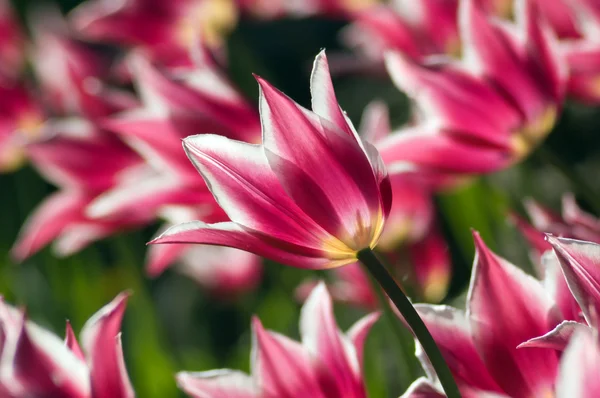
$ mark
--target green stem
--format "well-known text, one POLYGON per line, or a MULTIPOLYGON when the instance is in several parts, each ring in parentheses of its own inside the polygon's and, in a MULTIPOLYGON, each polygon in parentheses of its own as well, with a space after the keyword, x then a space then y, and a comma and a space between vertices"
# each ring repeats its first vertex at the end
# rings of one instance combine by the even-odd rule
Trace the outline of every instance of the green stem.
POLYGON ((429 359, 448 398, 460 398, 461 396, 452 374, 445 361, 439 349, 428 330, 410 301, 403 292, 370 248, 359 251, 357 256, 359 261, 364 264, 372 276, 376 279, 400 312, 418 340, 429 359))
POLYGON ((553 152, 543 145, 536 150, 539 157, 543 162, 551 165, 552 166, 565 177, 566 177, 573 188, 590 207, 596 215, 600 215, 600 196, 596 192, 573 168, 553 152))
POLYGON ((382 292, 381 287, 375 278, 371 275, 369 275, 372 283, 372 290, 376 293, 380 306, 383 310, 386 321, 389 326, 389 330, 397 340, 398 344, 395 344, 398 355, 402 358, 406 358, 405 365, 400 367, 400 380, 403 387, 407 387, 417 376, 415 369, 414 364, 411 360, 413 357, 411 353, 414 348, 410 345, 411 341, 405 336, 408 332, 401 327, 400 321, 392 309, 386 295, 382 292))

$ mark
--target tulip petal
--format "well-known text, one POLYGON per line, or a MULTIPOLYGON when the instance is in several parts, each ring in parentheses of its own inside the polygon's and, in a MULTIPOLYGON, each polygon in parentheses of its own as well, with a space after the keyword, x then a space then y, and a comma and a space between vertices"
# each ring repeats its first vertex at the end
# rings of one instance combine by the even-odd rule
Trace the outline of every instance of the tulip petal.
POLYGON ((77 397, 89 396, 88 374, 84 363, 79 360, 55 335, 30 323, 26 323, 23 318, 21 327, 12 356, 14 376, 25 389, 29 393, 36 396, 77 397))
POLYGON ((312 110, 318 115, 334 124, 341 130, 358 141, 359 138, 352 127, 348 125, 346 118, 338 103, 331 78, 327 58, 325 54, 325 50, 322 50, 316 57, 314 61, 310 81, 310 87, 312 102, 312 110))
POLYGON ((428 121, 432 121, 472 142, 476 140, 499 149, 509 150, 510 145, 511 131, 518 127, 521 120, 519 113, 487 82, 460 69, 450 63, 441 63, 424 65, 411 60, 398 53, 388 53, 386 57, 386 66, 395 84, 417 102, 428 121))
POLYGON ((146 269, 147 274, 152 277, 156 277, 162 273, 167 268, 175 262, 191 245, 183 244, 158 244, 149 246, 147 254, 146 269))
MULTIPOLYGON (((416 304, 415 307, 441 351, 459 386, 471 386, 484 390, 502 392, 500 388, 488 372, 477 351, 471 336, 471 327, 468 319, 462 311, 446 306, 438 305, 416 304)), ((424 367, 430 366, 425 362, 424 367)))
POLYGON ((267 82, 258 78, 261 90, 259 105, 263 130, 263 143, 269 164, 286 191, 298 206, 316 222, 334 236, 342 237, 342 241, 352 249, 359 250, 366 247, 356 247, 353 239, 361 234, 360 229, 370 230, 378 227, 378 217, 382 216, 379 185, 374 176, 373 169, 368 158, 360 145, 336 126, 301 107, 267 82))
POLYGON ((257 379, 261 390, 264 396, 283 397, 290 398, 302 396, 320 398, 326 398, 321 391, 310 357, 300 344, 274 332, 265 331, 259 319, 253 318, 253 334, 254 338, 252 360, 252 372, 257 379))
POLYGON ((574 297, 577 301, 589 326, 595 326, 599 324, 600 308, 600 245, 594 243, 562 238, 547 235, 548 242, 552 245, 559 260, 568 285, 574 297))
POLYGON ((447 396, 442 392, 429 380, 423 377, 420 377, 411 384, 407 390, 400 398, 444 398, 447 396))
POLYGON ((80 214, 87 201, 86 195, 78 191, 63 191, 51 195, 30 215, 21 230, 18 238, 12 249, 11 253, 16 260, 21 261, 35 253, 54 239, 62 232, 67 225, 80 219, 80 214))
POLYGON ((380 318, 381 314, 378 312, 374 312, 365 316, 358 321, 350 328, 346 334, 352 343, 358 359, 359 367, 361 370, 363 367, 363 359, 364 345, 368 334, 371 328, 376 321, 380 318))
POLYGON ((561 351, 565 349, 569 342, 569 341, 574 334, 579 333, 579 330, 587 330, 590 334, 593 330, 584 324, 572 321, 563 321, 553 329, 544 335, 530 339, 520 344, 517 348, 548 348, 561 351))
POLYGON ((178 386, 189 395, 194 398, 257 398, 261 396, 253 379, 249 376, 241 372, 227 369, 221 369, 203 372, 180 372, 176 376, 178 386))
POLYGON ((154 244, 167 243, 195 243, 225 246, 244 250, 284 264, 305 268, 314 269, 322 268, 328 265, 327 260, 322 257, 323 253, 304 247, 298 247, 283 241, 279 241, 245 229, 239 225, 232 222, 209 224, 198 221, 194 221, 177 225, 170 228, 150 243, 154 244))
POLYGON ((81 335, 82 344, 86 352, 90 369, 90 374, 93 396, 100 398, 134 398, 134 392, 126 372, 123 361, 120 337, 121 322, 125 309, 128 294, 122 292, 113 301, 102 308, 87 321, 82 330, 81 335))
POLYGON ((304 245, 317 249, 321 248, 325 239, 331 237, 303 213, 284 191, 268 164, 261 147, 232 140, 217 135, 197 135, 184 139, 184 147, 188 156, 202 175, 218 203, 231 220, 243 226, 291 243, 304 245))
POLYGON ((328 391, 334 396, 349 397, 362 389, 361 371, 356 353, 349 340, 340 331, 335 320, 331 298, 324 283, 320 283, 312 292, 302 308, 300 319, 300 329, 303 345, 311 356, 316 359, 315 362, 317 377, 323 391, 328 391))
POLYGON ((552 388, 556 376, 557 360, 555 353, 551 350, 540 349, 520 350, 515 348, 522 342, 544 334, 556 325, 560 319, 555 308, 540 283, 515 266, 491 252, 485 245, 478 233, 474 232, 476 255, 468 299, 468 314, 471 320, 473 339, 480 355, 490 373, 506 393, 512 396, 534 396, 548 393, 552 388))
POLYGON ((579 332, 572 337, 568 347, 561 358, 560 373, 557 383, 556 392, 556 398, 584 398, 600 396, 600 378, 598 378, 597 370, 600 369, 600 349, 597 339, 592 333, 579 332))
POLYGON ((74 353, 76 357, 85 362, 85 357, 80 347, 73 330, 71 325, 69 321, 67 321, 66 328, 65 345, 74 353))
POLYGON ((447 244, 444 237, 436 226, 432 226, 425 237, 420 241, 410 244, 409 251, 414 270, 415 277, 421 291, 422 297, 429 302, 440 302, 445 297, 449 287, 451 276, 451 262, 447 244))
POLYGON ((569 288, 561 267, 560 263, 556 255, 552 251, 548 251, 542 256, 541 261, 544 272, 543 284, 545 289, 554 300, 562 315, 562 319, 576 321, 583 321, 581 308, 569 288))

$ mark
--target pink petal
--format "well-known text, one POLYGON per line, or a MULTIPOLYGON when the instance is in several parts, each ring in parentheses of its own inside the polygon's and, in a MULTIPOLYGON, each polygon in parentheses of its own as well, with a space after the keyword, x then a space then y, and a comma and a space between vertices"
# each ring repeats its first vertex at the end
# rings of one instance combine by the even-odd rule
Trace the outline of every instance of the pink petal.
POLYGON ((320 283, 313 291, 303 306, 300 318, 300 329, 303 345, 313 358, 316 374, 322 390, 329 396, 358 397, 364 396, 364 391, 358 357, 354 349, 340 331, 335 320, 331 299, 324 284, 320 283))
POLYGON ((322 391, 317 379, 311 358, 300 344, 274 332, 265 331, 259 319, 253 318, 253 341, 252 370, 262 392, 263 396, 269 396, 287 398, 296 398, 307 397, 324 398, 328 396, 322 391))
POLYGON ((213 224, 208 224, 198 221, 193 221, 172 227, 150 243, 154 244, 167 243, 195 243, 225 246, 244 250, 285 264, 303 268, 315 269, 326 268, 331 264, 323 257, 324 253, 304 247, 300 247, 247 230, 241 226, 232 222, 228 222, 213 224))
POLYGON ((91 384, 94 397, 103 398, 117 398, 134 397, 134 392, 124 367, 120 336, 121 323, 125 308, 128 294, 122 292, 110 303, 101 309, 87 321, 82 330, 81 335, 82 344, 86 352, 90 369, 91 384))
POLYGON ((192 278, 200 285, 206 288, 215 296, 223 300, 235 300, 235 295, 254 290, 261 280, 262 274, 261 258, 249 252, 227 247, 222 247, 206 245, 193 245, 192 247, 188 247, 181 257, 178 270, 192 278))
POLYGON ((557 257, 552 251, 548 251, 542 256, 541 261, 544 276, 543 281, 544 287, 550 296, 555 302, 564 320, 571 320, 579 322, 583 321, 582 312, 579 305, 568 286, 567 281, 564 275, 559 261, 557 257))
POLYGON ((342 302, 372 310, 378 307, 378 300, 375 293, 372 289, 372 285, 368 275, 362 267, 361 263, 354 263, 332 270, 335 274, 336 279, 333 283, 329 285, 329 290, 333 298, 337 301, 342 302))
POLYGON ((149 276, 156 277, 160 275, 164 270, 177 261, 177 259, 191 246, 186 244, 165 244, 163 245, 152 245, 148 247, 146 266, 146 271, 149 276))
POLYGON ((588 324, 594 326, 598 324, 598 319, 600 308, 600 246, 594 243, 562 238, 558 238, 548 235, 547 237, 548 241, 553 247, 558 258, 568 285, 574 297, 578 303, 588 324))
POLYGON ((73 330, 69 321, 67 321, 66 328, 65 345, 74 353, 76 357, 85 362, 85 357, 80 347, 73 330))
POLYGON ((377 146, 384 162, 390 169, 395 163, 410 162, 421 168, 451 174, 484 174, 504 168, 512 162, 508 152, 491 147, 487 147, 470 143, 457 136, 450 135, 431 126, 423 125, 418 126, 393 133, 387 138, 379 142, 377 146))
POLYGON ((372 239, 382 216, 380 189, 369 160, 361 147, 354 138, 350 137, 336 126, 299 106, 264 80, 258 78, 261 89, 259 104, 263 129, 263 143, 269 163, 286 191, 304 212, 334 236, 339 237, 350 249, 359 250, 368 246, 370 242, 363 242, 358 235, 369 235, 372 239))
POLYGON ((325 50, 322 50, 316 57, 314 62, 310 81, 312 104, 312 110, 318 115, 334 124, 342 131, 358 140, 359 139, 353 129, 348 123, 345 116, 338 103, 331 78, 327 58, 325 54, 325 50))
POLYGON ((478 388, 484 390, 500 392, 502 391, 483 363, 472 340, 470 322, 462 311, 446 306, 436 306, 416 303, 415 307, 438 345, 460 388, 467 386, 478 388))
POLYGON ((553 329, 544 335, 530 339, 520 344, 517 348, 547 348, 561 351, 565 349, 573 335, 579 333, 579 331, 584 330, 591 334, 592 333, 592 329, 584 324, 572 321, 563 321, 553 329))
POLYGON ((49 197, 31 214, 20 232, 19 236, 11 251, 12 256, 19 261, 21 261, 35 253, 57 237, 64 229, 68 225, 81 219, 81 213, 82 209, 86 204, 88 199, 85 194, 77 191, 64 191, 53 194, 49 197))
POLYGON ((199 135, 184 139, 184 147, 190 159, 201 173, 218 203, 232 221, 251 229, 284 241, 309 247, 320 250, 323 245, 323 241, 332 237, 313 221, 307 217, 287 195, 268 164, 261 147, 232 140, 217 135, 199 135))
POLYGON ((241 372, 225 369, 202 372, 181 372, 176 375, 177 382, 179 387, 190 396, 194 398, 257 398, 261 396, 253 379, 249 376, 241 372))
POLYGON ((557 381, 556 394, 556 398, 579 398, 600 396, 600 379, 598 378, 597 371, 600 367, 600 348, 598 344, 597 337, 591 333, 579 332, 573 336, 568 346, 561 359, 560 370, 560 374, 557 381))
POLYGON ((363 113, 360 126, 358 130, 361 137, 367 141, 375 144, 382 139, 388 136, 391 130, 389 118, 389 110, 385 102, 374 100, 367 105, 363 113))
POLYGON ((391 53, 386 56, 386 66, 395 84, 417 102, 424 114, 424 118, 429 121, 433 120, 445 129, 451 130, 470 142, 475 142, 505 150, 510 150, 511 133, 520 124, 520 114, 504 98, 501 94, 485 81, 462 70, 450 63, 423 65, 396 53, 391 53))
POLYGON ((476 255, 468 299, 468 313, 471 320, 473 340, 488 370, 505 392, 511 396, 522 397, 534 396, 551 390, 556 376, 557 368, 557 359, 553 351, 542 349, 519 350, 515 347, 525 341, 543 334, 556 325, 559 319, 556 309, 539 282, 515 266, 491 252, 485 245, 478 233, 474 233, 476 255))
POLYGON ((32 324, 27 323, 23 320, 20 332, 15 344, 12 362, 14 377, 23 387, 26 396, 78 397, 83 398, 89 396, 89 388, 86 367, 69 349, 65 347, 57 336, 32 324))

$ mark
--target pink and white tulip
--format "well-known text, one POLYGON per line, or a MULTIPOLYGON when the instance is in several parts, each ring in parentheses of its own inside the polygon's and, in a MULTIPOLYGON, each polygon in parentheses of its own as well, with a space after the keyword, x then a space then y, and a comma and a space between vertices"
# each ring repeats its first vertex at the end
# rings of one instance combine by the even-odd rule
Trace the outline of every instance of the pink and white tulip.
POLYGON ((367 396, 362 375, 363 346, 369 330, 378 317, 378 313, 373 313, 361 319, 345 334, 339 330, 334 317, 332 301, 324 285, 320 283, 312 292, 302 309, 300 320, 301 343, 292 340, 278 333, 265 330, 258 317, 253 320, 253 340, 252 375, 247 375, 239 371, 224 369, 201 372, 182 372, 177 375, 178 384, 190 397, 215 398, 229 397, 246 398, 274 397, 363 398, 367 396))
POLYGON ((189 56, 189 48, 198 45, 219 51, 224 45, 224 38, 237 24, 239 11, 235 0, 178 0, 166 2, 159 0, 138 0, 122 2, 117 4, 110 0, 88 0, 76 8, 71 14, 70 20, 79 32, 89 39, 108 42, 139 49, 150 59, 160 64, 172 67, 189 66, 192 62, 189 56))
POLYGON ((121 345, 120 330, 128 294, 122 293, 90 318, 84 326, 80 335, 82 347, 80 347, 69 324, 67 324, 66 340, 64 342, 54 334, 27 320, 23 311, 18 310, 3 302, 0 305, 0 330, 3 337, 0 353, 0 391, 6 398, 45 397, 88 398, 134 398, 134 393, 125 368, 121 345))
POLYGON ((389 166, 398 161, 409 161, 440 180, 442 185, 450 179, 465 175, 487 173, 501 169, 523 158, 549 133, 561 108, 566 82, 565 69, 558 56, 555 42, 543 24, 539 24, 534 7, 528 2, 520 2, 522 9, 517 14, 518 19, 513 25, 499 24, 489 17, 471 0, 465 0, 460 3, 461 37, 463 44, 463 56, 460 62, 444 60, 421 64, 398 53, 391 53, 386 59, 387 68, 395 83, 413 99, 421 112, 415 125, 393 134, 378 146, 385 163, 389 166))
POLYGON ((19 260, 25 259, 52 241, 56 239, 56 251, 62 255, 72 254, 91 242, 128 227, 148 222, 148 215, 143 208, 120 219, 105 219, 95 220, 86 216, 85 209, 98 194, 123 181, 139 177, 140 169, 144 167, 141 159, 116 137, 95 127, 87 121, 74 119, 47 123, 45 127, 47 135, 46 139, 31 143, 27 148, 29 158, 40 173, 50 181, 60 188, 36 208, 23 227, 19 237, 12 250, 13 256, 19 260))
MULTIPOLYGON (((419 304, 415 306, 441 350, 464 396, 469 397, 494 396, 499 397, 520 397, 543 396, 553 393, 559 365, 557 356, 553 350, 541 348, 516 348, 523 342, 546 333, 557 325, 562 318, 541 283, 489 250, 479 236, 475 234, 476 257, 467 302, 466 312, 446 306, 436 306, 419 304)), ((424 388, 435 389, 435 384, 420 380, 406 396, 438 396, 425 394, 424 388)), ((424 368, 429 369, 428 363, 423 359, 424 368)))
POLYGON ((389 178, 377 151, 372 145, 362 141, 338 105, 331 80, 325 55, 321 53, 317 56, 311 77, 312 111, 303 108, 261 78, 257 78, 261 90, 259 102, 263 134, 263 145, 254 145, 214 135, 198 135, 184 139, 184 147, 193 163, 205 179, 217 201, 231 221, 217 224, 207 224, 199 221, 182 224, 168 230, 152 243, 197 243, 227 246, 246 250, 282 263, 304 268, 323 269, 349 264, 355 261, 360 250, 375 247, 383 229, 391 204, 389 178))

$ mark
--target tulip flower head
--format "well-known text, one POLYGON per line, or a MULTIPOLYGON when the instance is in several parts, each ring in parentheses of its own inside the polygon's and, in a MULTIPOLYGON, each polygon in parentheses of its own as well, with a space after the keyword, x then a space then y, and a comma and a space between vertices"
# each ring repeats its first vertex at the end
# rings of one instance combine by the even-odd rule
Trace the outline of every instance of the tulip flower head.
POLYGON ((313 290, 303 307, 300 317, 301 344, 282 335, 265 329, 258 318, 253 319, 253 347, 252 364, 253 374, 250 376, 235 370, 223 369, 201 372, 180 372, 177 376, 179 386, 192 397, 201 398, 212 398, 235 397, 243 398, 276 397, 302 398, 306 397, 333 398, 343 397, 352 398, 366 398, 366 393, 362 373, 363 346, 370 328, 379 317, 378 313, 369 314, 360 320, 345 334, 340 331, 334 318, 332 302, 324 284, 319 284, 313 290))
POLYGON ((253 145, 214 135, 197 135, 184 139, 184 148, 188 156, 206 181, 218 203, 232 222, 209 224, 196 221, 171 228, 151 243, 199 243, 236 247, 287 264, 304 268, 329 268, 355 262, 359 251, 376 246, 391 206, 391 198, 389 178, 377 150, 370 144, 362 141, 338 104, 333 89, 326 57, 323 51, 316 58, 311 77, 312 111, 303 108, 261 78, 257 78, 261 90, 259 102, 263 145, 253 145))

